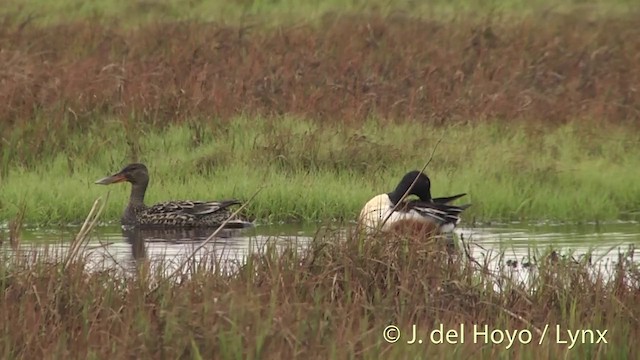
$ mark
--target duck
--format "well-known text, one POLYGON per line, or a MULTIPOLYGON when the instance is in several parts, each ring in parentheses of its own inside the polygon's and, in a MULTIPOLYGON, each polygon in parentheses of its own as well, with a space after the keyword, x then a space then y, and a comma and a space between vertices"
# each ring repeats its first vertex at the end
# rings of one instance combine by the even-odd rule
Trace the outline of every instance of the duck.
POLYGON ((428 176, 419 170, 413 170, 406 173, 399 182, 394 190, 388 193, 378 194, 366 202, 359 214, 359 222, 369 231, 379 228, 384 232, 389 232, 407 229, 419 229, 433 235, 442 235, 452 233, 461 220, 460 214, 472 204, 456 205, 450 203, 468 194, 461 193, 451 196, 432 198, 431 193, 431 182, 428 176), (406 192, 408 196, 415 195, 418 199, 400 201, 406 192))
POLYGON ((131 191, 128 203, 120 220, 122 226, 144 228, 217 228, 228 219, 229 220, 223 229, 237 229, 253 227, 253 222, 240 217, 229 219, 232 214, 231 207, 243 204, 238 199, 230 199, 217 201, 179 200, 162 202, 148 206, 143 202, 149 181, 149 174, 146 165, 142 163, 132 163, 127 165, 115 174, 97 180, 94 184, 107 185, 126 182, 131 183, 131 191))

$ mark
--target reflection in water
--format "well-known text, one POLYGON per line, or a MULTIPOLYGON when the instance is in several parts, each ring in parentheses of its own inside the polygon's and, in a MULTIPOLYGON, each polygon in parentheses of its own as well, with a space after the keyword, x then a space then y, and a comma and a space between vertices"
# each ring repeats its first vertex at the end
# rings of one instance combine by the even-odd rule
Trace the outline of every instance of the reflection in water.
POLYGON ((562 261, 568 264, 587 264, 589 272, 594 276, 602 275, 605 280, 614 274, 617 264, 623 262, 634 262, 635 247, 640 244, 640 230, 636 222, 586 226, 549 225, 536 227, 524 227, 516 225, 469 229, 459 228, 459 235, 470 243, 471 255, 481 262, 487 261, 493 269, 508 274, 512 281, 519 283, 528 283, 531 273, 536 271, 536 264, 562 261))
MULTIPOLYGON (((123 239, 131 245, 132 255, 135 260, 146 258, 146 252, 145 243, 160 243, 166 245, 193 244, 197 242, 204 242, 214 232, 210 229, 195 228, 193 229, 141 229, 133 227, 122 227, 122 233, 123 239)), ((235 233, 237 237, 238 231, 228 230, 224 230, 216 234, 216 238, 223 239, 231 239, 235 233)))
POLYGON ((140 233, 140 229, 122 229, 123 238, 131 245, 131 252, 133 260, 137 262, 146 258, 146 248, 144 240, 140 233))
MULTIPOLYGON (((470 254, 480 263, 489 262, 490 266, 512 272, 514 279, 525 281, 532 268, 527 265, 541 259, 542 254, 556 249, 558 257, 574 257, 578 262, 585 253, 591 252, 591 262, 596 269, 610 268, 621 259, 619 253, 626 252, 627 260, 633 261, 636 245, 640 244, 640 227, 634 222, 599 225, 551 225, 529 226, 510 224, 488 227, 458 228, 457 235, 469 245, 470 254)), ((143 262, 155 266, 162 266, 163 270, 170 273, 186 260, 212 233, 212 229, 174 230, 149 230, 123 229, 119 227, 102 227, 95 230, 85 252, 96 267, 115 266, 130 272, 143 262)), ((238 230, 227 230, 209 241, 194 257, 196 261, 204 255, 215 258, 214 265, 227 266, 236 266, 243 261, 249 253, 263 249, 268 242, 280 247, 291 244, 304 248, 319 228, 314 224, 304 225, 260 226, 254 228, 238 230)), ((53 248, 58 256, 69 248, 68 239, 74 238, 77 228, 63 230, 41 229, 23 231, 23 247, 48 248, 49 252, 53 248), (61 239, 66 239, 65 245, 59 245, 61 239)))
POLYGON ((101 251, 108 252, 111 258, 124 260, 127 253, 128 259, 125 269, 131 271, 141 264, 147 264, 156 269, 160 266, 165 274, 169 274, 182 265, 192 255, 195 263, 199 263, 203 260, 214 268, 218 266, 223 268, 219 271, 229 270, 245 260, 246 256, 253 252, 265 249, 267 243, 272 243, 281 248, 287 245, 296 244, 304 246, 312 238, 296 236, 267 236, 258 234, 252 229, 228 229, 218 232, 215 237, 209 238, 215 230, 211 229, 152 229, 122 228, 121 232, 123 240, 131 246, 129 251, 112 246, 101 251))

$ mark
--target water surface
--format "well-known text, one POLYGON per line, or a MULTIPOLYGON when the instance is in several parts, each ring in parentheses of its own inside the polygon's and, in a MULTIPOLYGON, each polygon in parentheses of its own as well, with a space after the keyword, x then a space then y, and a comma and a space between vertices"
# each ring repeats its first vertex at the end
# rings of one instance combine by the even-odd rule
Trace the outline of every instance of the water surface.
MULTIPOLYGON (((560 255, 578 260, 588 252, 591 256, 591 262, 608 268, 619 261, 621 252, 632 260, 636 245, 640 245, 640 225, 636 222, 614 222, 603 224, 590 223, 584 224, 522 224, 514 223, 485 226, 461 227, 456 230, 459 239, 468 245, 472 256, 480 262, 487 261, 497 268, 507 266, 522 278, 526 278, 526 270, 535 257, 553 249, 560 255)), ((141 233, 125 232, 118 226, 103 226, 95 229, 84 252, 96 264, 103 266, 118 266, 125 269, 132 266, 142 258, 152 262, 162 260, 168 269, 176 267, 209 237, 211 230, 145 231, 141 233)), ((316 224, 286 224, 282 225, 261 225, 254 228, 232 233, 221 233, 210 241, 196 254, 207 253, 224 262, 241 263, 250 252, 264 248, 268 242, 278 245, 296 244, 302 248, 310 241, 321 226, 316 224)), ((79 227, 24 229, 21 235, 21 248, 40 249, 63 254, 78 231, 79 227)), ((10 248, 5 244, 4 249, 10 248)))

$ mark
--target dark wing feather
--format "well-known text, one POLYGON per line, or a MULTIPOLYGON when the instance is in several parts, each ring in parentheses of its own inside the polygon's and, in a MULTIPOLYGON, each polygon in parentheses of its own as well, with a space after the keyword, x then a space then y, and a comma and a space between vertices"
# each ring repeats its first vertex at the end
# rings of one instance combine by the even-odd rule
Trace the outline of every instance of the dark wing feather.
POLYGON ((453 196, 434 198, 433 197, 432 202, 438 204, 447 204, 456 200, 468 194, 464 193, 460 193, 462 194, 453 195, 453 196))
POLYGON ((424 216, 432 218, 443 224, 450 223, 458 224, 460 218, 460 214, 472 204, 467 204, 458 206, 439 203, 428 202, 417 200, 406 201, 401 207, 401 211, 407 212, 413 210, 424 216))

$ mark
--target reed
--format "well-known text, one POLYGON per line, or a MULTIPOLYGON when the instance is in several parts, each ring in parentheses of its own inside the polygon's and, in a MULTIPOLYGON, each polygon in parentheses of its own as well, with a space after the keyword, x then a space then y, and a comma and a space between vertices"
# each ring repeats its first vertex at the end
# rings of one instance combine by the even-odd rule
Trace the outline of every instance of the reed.
POLYGON ((62 263, 40 253, 35 261, 26 262, 19 256, 0 263, 0 277, 4 295, 0 300, 0 334, 0 352, 5 358, 45 357, 98 358, 132 356, 140 358, 174 357, 209 358, 375 358, 384 357, 491 358, 636 358, 637 350, 632 341, 640 335, 640 312, 637 289, 640 273, 630 254, 621 253, 618 262, 608 269, 584 262, 573 262, 545 252, 530 268, 528 282, 518 282, 508 266, 503 272, 480 259, 469 258, 464 251, 451 253, 434 243, 408 237, 368 237, 352 229, 343 236, 327 227, 302 251, 294 244, 276 246, 275 240, 230 271, 221 271, 220 260, 206 251, 176 278, 170 280, 160 261, 143 275, 124 276, 117 268, 97 267, 87 270, 87 257, 75 257, 64 272, 62 263), (487 329, 526 335, 523 341, 492 343, 480 334, 487 329), (457 344, 433 344, 429 334, 443 326, 444 331, 457 330, 457 344), (400 340, 392 344, 384 340, 382 330, 391 325, 399 327, 400 340), (568 333, 590 329, 594 335, 571 346, 568 333), (414 324, 421 343, 407 344, 411 338, 414 324), (606 344, 600 340, 597 331, 605 332, 606 344))

